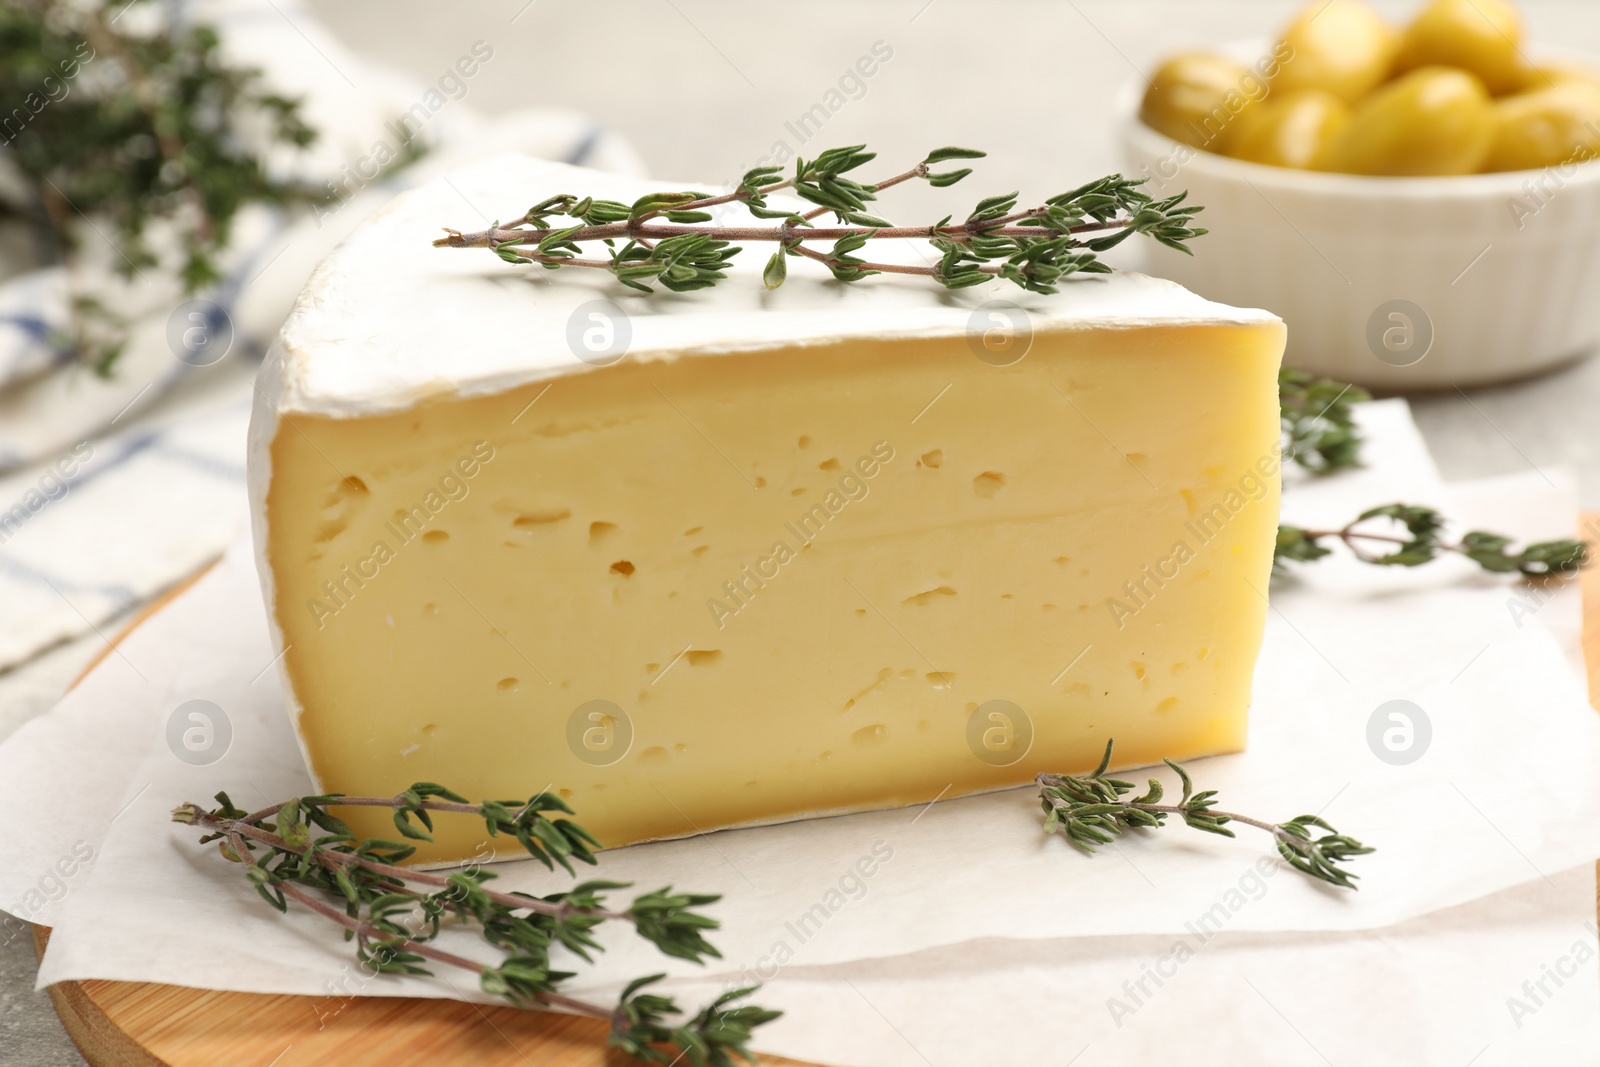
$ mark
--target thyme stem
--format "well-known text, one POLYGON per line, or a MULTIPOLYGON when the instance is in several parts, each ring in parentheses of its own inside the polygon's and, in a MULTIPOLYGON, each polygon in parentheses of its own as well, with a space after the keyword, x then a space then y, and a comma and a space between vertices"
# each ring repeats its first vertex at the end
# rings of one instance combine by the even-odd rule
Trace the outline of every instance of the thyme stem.
POLYGON ((630 204, 564 194, 547 198, 508 224, 468 232, 447 228, 435 248, 489 248, 506 262, 554 269, 566 266, 609 269, 623 285, 649 293, 652 281, 678 293, 708 287, 725 278, 725 269, 744 244, 778 244, 761 277, 769 289, 784 284, 788 256, 823 262, 838 281, 855 282, 879 273, 926 276, 953 290, 1003 278, 1031 292, 1054 293, 1058 282, 1073 273, 1108 273, 1097 256, 1137 232, 1185 252, 1187 241, 1206 232, 1191 225, 1199 207, 1183 206, 1184 194, 1157 201, 1138 189, 1142 182, 1113 175, 1060 194, 1035 207, 1016 211, 1016 192, 982 199, 960 222, 948 216, 933 225, 899 226, 867 212, 880 193, 915 178, 943 188, 969 175, 970 167, 935 173, 934 163, 981 158, 984 152, 956 147, 939 148, 911 168, 874 183, 858 183, 847 174, 876 157, 859 145, 825 151, 814 159, 796 159, 793 176, 782 179, 778 167, 759 167, 747 172, 733 191, 712 195, 689 191, 649 193, 630 204), (869 262, 851 255, 870 240, 927 240, 941 256, 937 267, 869 262), (782 220, 774 225, 716 225, 705 208, 736 202, 758 219, 782 220), (799 210, 769 206, 768 197, 787 188, 814 206, 799 210), (602 241, 611 253, 609 261, 583 256, 584 246, 602 241), (838 225, 817 227, 812 222, 832 212, 838 225), (824 255, 806 245, 833 241, 832 251, 824 255))
MULTIPOLYGON (((292 883, 280 883, 279 887, 284 894, 314 913, 355 933, 359 938, 408 951, 480 975, 490 968, 475 961, 381 929, 369 923, 350 917, 292 883)), ((558 993, 534 993, 533 997, 544 1005, 561 1007, 576 1013, 609 1020, 613 1013, 602 1007, 558 993)), ((236 830, 230 830, 227 835, 230 846, 241 861, 263 870, 236 830)))
MULTIPOLYGON (((649 224, 614 223, 577 228, 568 238, 575 243, 600 240, 633 239, 666 239, 694 234, 728 242, 782 242, 798 239, 823 241, 857 237, 876 239, 941 239, 959 243, 969 242, 974 236, 1039 237, 1039 228, 1009 225, 990 228, 967 228, 966 224, 938 226, 872 227, 714 227, 661 223, 649 224)), ((536 247, 547 234, 518 228, 496 227, 467 233, 447 229, 447 235, 432 242, 435 247, 464 248, 536 247)), ((1130 227, 1131 222, 1125 219, 1070 227, 1065 232, 1076 234, 1112 230, 1130 227)))
POLYGON ((1047 832, 1060 832, 1075 846, 1088 853, 1132 827, 1162 827, 1168 815, 1178 816, 1192 829, 1233 838, 1234 834, 1226 825, 1235 821, 1270 833, 1282 858, 1294 869, 1335 886, 1354 889, 1356 876, 1339 866, 1344 861, 1374 851, 1353 838, 1338 833, 1318 815, 1301 815, 1280 824, 1235 813, 1215 810, 1215 790, 1196 792, 1185 768, 1169 759, 1163 762, 1180 777, 1183 795, 1177 804, 1161 804, 1165 789, 1158 779, 1150 778, 1145 794, 1127 799, 1135 784, 1106 775, 1114 745, 1108 740, 1101 763, 1087 776, 1040 774, 1036 779, 1047 832), (1313 828, 1327 832, 1313 840, 1313 828))
MULTIPOLYGON (((1235 822, 1250 826, 1266 832, 1298 849, 1304 842, 1283 829, 1282 825, 1234 812, 1211 810, 1210 815, 1222 822, 1235 822)), ((1155 804, 1128 801, 1123 804, 1129 809, 1155 814, 1183 816, 1187 810, 1184 806, 1155 804)), ((1037 776, 1036 781, 1042 788, 1060 787, 1066 776, 1043 773, 1037 776)), ((1046 801, 1065 814, 1072 809, 1072 803, 1057 796, 1048 796, 1046 801)))
POLYGON ((1321 559, 1333 551, 1321 542, 1333 539, 1345 545, 1360 562, 1381 566, 1418 566, 1431 561, 1444 551, 1468 558, 1489 573, 1518 574, 1531 579, 1573 573, 1589 563, 1590 545, 1582 540, 1563 539, 1526 544, 1520 551, 1512 551, 1513 540, 1503 535, 1479 530, 1468 531, 1459 542, 1448 542, 1441 537, 1447 520, 1433 508, 1397 503, 1369 509, 1344 526, 1332 529, 1308 529, 1287 525, 1280 526, 1275 545, 1274 568, 1281 572, 1290 562, 1305 563, 1321 559), (1364 522, 1383 517, 1404 526, 1405 536, 1368 532, 1357 528, 1364 522), (1363 542, 1393 545, 1393 550, 1379 555, 1363 549, 1363 542))
POLYGON ((732 1067, 737 1056, 754 1063, 749 1044, 753 1030, 781 1014, 744 1001, 755 988, 729 990, 689 1016, 669 997, 644 990, 665 975, 644 976, 628 984, 614 1010, 564 994, 558 986, 572 974, 552 968, 551 951, 559 945, 588 963, 602 947, 590 932, 606 920, 622 920, 666 955, 701 963, 720 954, 704 937, 718 922, 694 910, 719 899, 714 895, 673 892, 671 886, 637 896, 625 911, 604 906, 602 892, 627 888, 627 882, 587 881, 545 898, 491 891, 484 883, 496 877, 476 864, 446 875, 400 867, 416 850, 403 842, 358 837, 329 808, 374 807, 392 809, 395 826, 404 838, 431 841, 432 813, 478 816, 489 834, 514 837, 532 857, 572 873, 572 860, 594 864, 595 838, 571 820, 546 817, 546 812, 572 813, 562 800, 546 791, 524 802, 486 801, 475 804, 439 785, 424 781, 392 797, 303 796, 248 813, 219 792, 215 811, 187 802, 172 811, 173 821, 205 829, 201 842, 221 840, 223 855, 243 864, 260 897, 282 912, 293 902, 342 928, 356 943, 357 958, 375 974, 430 974, 423 964, 438 963, 477 974, 480 988, 523 1008, 556 1009, 608 1021, 610 1046, 644 1063, 676 1062, 663 1048, 704 1067, 732 1067), (484 939, 504 954, 497 964, 480 962, 434 945, 446 918, 477 926, 484 939))
MULTIPOLYGON (((938 277, 938 268, 925 266, 897 264, 864 261, 856 264, 859 269, 875 272, 938 277)), ((840 262, 836 257, 801 246, 796 249, 798 255, 833 267, 840 262)), ((999 268, 991 267, 978 267, 977 271, 996 276, 999 272, 999 268)))
MULTIPOLYGON (((434 873, 375 861, 355 854, 318 849, 314 858, 329 868, 353 864, 379 875, 394 879, 397 891, 402 891, 406 880, 444 888, 452 885, 448 878, 434 873)), ((555 917, 580 915, 601 919, 612 919, 633 922, 631 912, 595 908, 584 908, 564 903, 553 903, 536 898, 484 889, 483 893, 489 899, 508 908, 525 910, 555 917)), ((194 823, 232 835, 236 833, 281 851, 305 856, 311 846, 298 846, 252 823, 250 818, 230 820, 205 812, 198 812, 194 823)), ((436 806, 433 810, 477 813, 477 808, 471 805, 436 806)))

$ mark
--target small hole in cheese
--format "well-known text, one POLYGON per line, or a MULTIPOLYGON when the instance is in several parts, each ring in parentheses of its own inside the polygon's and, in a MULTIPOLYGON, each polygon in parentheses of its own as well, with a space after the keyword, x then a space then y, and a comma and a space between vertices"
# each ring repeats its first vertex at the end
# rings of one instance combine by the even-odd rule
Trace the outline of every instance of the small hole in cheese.
POLYGON ((318 531, 313 540, 313 544, 322 544, 333 540, 345 531, 347 524, 343 521, 333 521, 324 524, 318 531))
POLYGON ((449 532, 442 530, 431 530, 423 534, 422 539, 424 543, 437 545, 447 542, 450 537, 449 532))
POLYGON ((603 521, 590 522, 589 531, 589 540, 591 544, 597 544, 616 532, 619 528, 616 524, 603 521))
POLYGON ((950 672, 929 672, 924 676, 929 685, 936 689, 950 689, 955 683, 955 674, 950 672))
POLYGON ((941 585, 906 598, 901 602, 906 605, 921 606, 928 605, 938 599, 946 597, 955 597, 957 594, 955 589, 947 585, 941 585))
POLYGON ((613 563, 609 568, 610 572, 627 577, 635 573, 635 566, 629 560, 620 560, 613 563))
POLYGON ((811 438, 806 435, 801 435, 798 440, 798 447, 802 449, 808 448, 811 443, 811 438))
POLYGON ((525 530, 549 525, 563 521, 571 517, 570 509, 560 509, 545 509, 521 513, 512 522, 513 528, 525 530))
POLYGON ((973 490, 978 497, 984 499, 991 499, 1006 485, 1006 479, 1004 474, 992 471, 986 471, 975 477, 973 481, 973 490))
POLYGON ((819 469, 826 471, 835 471, 841 468, 840 461, 836 458, 831 457, 823 461, 819 465, 819 469))
POLYGON ((496 684, 497 691, 505 692, 513 690, 517 688, 519 684, 519 680, 514 677, 507 677, 499 680, 496 684))
POLYGON ((370 491, 367 485, 361 478, 352 475, 344 478, 339 485, 339 490, 340 495, 348 497, 367 496, 370 491))
POLYGON ((710 666, 721 660, 724 653, 720 650, 711 650, 690 650, 685 654, 685 658, 689 665, 695 667, 710 666))
POLYGON ((863 727, 853 732, 851 736, 852 743, 858 746, 871 746, 882 742, 888 730, 884 724, 879 723, 863 727))
POLYGON ((761 476, 756 476, 754 480, 754 484, 756 488, 764 488, 768 484, 766 479, 761 476))
POLYGON ((943 458, 943 453, 942 449, 933 449, 921 455, 918 461, 921 466, 931 469, 938 469, 942 466, 943 458))

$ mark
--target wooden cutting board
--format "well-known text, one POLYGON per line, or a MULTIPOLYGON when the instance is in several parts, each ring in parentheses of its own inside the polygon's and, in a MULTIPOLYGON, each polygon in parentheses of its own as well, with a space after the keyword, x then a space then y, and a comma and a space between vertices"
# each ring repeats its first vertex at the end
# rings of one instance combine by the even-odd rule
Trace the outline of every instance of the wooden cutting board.
MULTIPOLYGON (((92 1067, 296 1067, 334 1063, 347 1067, 393 1067, 404 1063, 467 1064, 481 1067, 617 1067, 630 1062, 605 1049, 606 1026, 598 1020, 443 1000, 378 997, 337 999, 211 991, 145 983, 90 981, 55 984, 48 991, 64 1026, 92 1067)), ((1583 573, 1584 648, 1589 668, 1591 702, 1600 691, 1600 565, 1583 573)), ((135 619, 118 640, 182 590, 181 586, 135 619)), ((763 1056, 762 1067, 808 1067, 796 1060, 763 1056)), ((49 928, 34 927, 35 947, 41 957, 50 935, 49 928)))

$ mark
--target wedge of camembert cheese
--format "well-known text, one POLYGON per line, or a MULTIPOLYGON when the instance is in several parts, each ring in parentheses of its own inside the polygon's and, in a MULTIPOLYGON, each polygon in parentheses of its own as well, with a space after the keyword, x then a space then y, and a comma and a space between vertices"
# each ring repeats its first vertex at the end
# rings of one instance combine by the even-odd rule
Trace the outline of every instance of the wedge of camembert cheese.
MULTIPOLYGON (((716 829, 922 803, 1024 784, 1039 772, 1086 772, 1112 737, 1120 767, 1242 749, 1278 518, 1279 423, 1276 378, 1286 332, 1274 315, 1211 304, 1168 282, 1132 274, 1077 277, 1048 297, 1000 283, 949 294, 928 278, 881 276, 845 285, 795 259, 780 290, 762 286, 766 247, 746 249, 728 279, 701 292, 637 294, 598 269, 509 266, 487 251, 432 247, 443 226, 472 230, 559 192, 623 200, 674 187, 508 155, 404 195, 358 230, 314 272, 261 371, 250 441, 250 483, 260 572, 289 713, 318 789, 389 796, 417 781, 435 781, 480 800, 558 793, 607 847, 716 829)), ((441 862, 489 854, 480 821, 446 817, 418 860, 441 862)), ((386 815, 350 809, 357 830, 384 834, 386 815)))

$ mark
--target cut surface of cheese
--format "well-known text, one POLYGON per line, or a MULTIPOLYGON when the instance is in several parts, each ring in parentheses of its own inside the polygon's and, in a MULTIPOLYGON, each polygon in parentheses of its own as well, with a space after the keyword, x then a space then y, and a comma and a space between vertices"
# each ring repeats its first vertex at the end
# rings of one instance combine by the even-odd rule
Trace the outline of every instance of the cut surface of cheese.
MULTIPOLYGON (((761 288, 757 255, 711 292, 627 296, 602 272, 507 267, 487 252, 431 248, 439 229, 567 191, 629 201, 659 186, 505 156, 400 198, 318 268, 263 369, 251 436, 251 486, 262 577, 293 721, 319 789, 386 796, 425 779, 482 799, 557 792, 606 846, 820 814, 906 805, 1022 784, 1041 771, 1085 772, 1114 737, 1119 767, 1242 749, 1277 520, 1279 320, 1208 303, 1171 284, 1129 274, 1079 280, 1054 297, 994 291, 947 294, 925 279, 876 278, 846 285, 794 271, 775 294, 761 288), (1010 328, 996 359, 985 333, 1010 328)), ((425 862, 485 855, 482 824, 442 818, 425 862)), ((358 830, 382 834, 385 819, 352 810, 358 830)))

